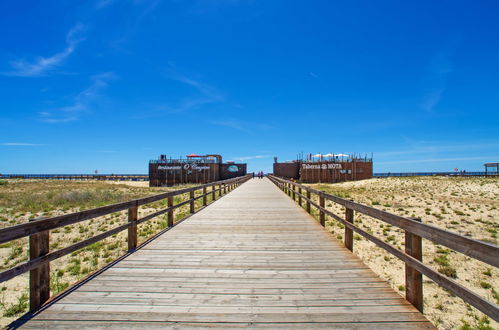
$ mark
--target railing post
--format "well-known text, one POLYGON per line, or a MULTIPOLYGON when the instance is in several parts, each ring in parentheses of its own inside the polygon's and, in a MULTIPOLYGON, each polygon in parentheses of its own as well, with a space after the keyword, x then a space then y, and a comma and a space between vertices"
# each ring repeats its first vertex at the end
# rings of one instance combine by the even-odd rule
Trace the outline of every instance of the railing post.
MULTIPOLYGON (((406 294, 406 299, 415 307, 421 312, 423 312, 423 282, 422 275, 420 272, 406 264, 405 266, 406 294)), ((411 256, 420 261, 422 261, 422 240, 420 236, 413 234, 406 230, 405 233, 405 253, 411 256)), ((416 221, 421 222, 421 219, 415 218, 410 218, 416 221)))
MULTIPOLYGON (((352 230, 346 226, 345 227, 345 231, 344 235, 345 239, 344 243, 347 248, 351 251, 353 252, 353 230, 352 230)), ((354 221, 354 213, 353 209, 347 208, 346 207, 345 214, 345 220, 348 222, 353 223, 354 221)))
POLYGON ((306 210, 309 213, 311 213, 311 204, 310 202, 311 194, 309 190, 307 190, 306 197, 307 195, 306 210))
POLYGON ((219 184, 219 191, 218 189, 219 193, 219 197, 223 196, 222 195, 222 184, 219 184))
POLYGON ((206 186, 203 186, 203 206, 206 206, 207 204, 207 190, 206 186))
POLYGON ((294 202, 296 199, 296 189, 295 185, 292 185, 292 196, 294 202))
POLYGON ((298 201, 301 208, 302 205, 302 190, 301 185, 298 189, 298 194, 299 192, 298 199, 298 201))
POLYGON ((138 206, 136 206, 128 209, 128 220, 131 224, 131 225, 128 229, 128 250, 131 251, 136 249, 137 245, 137 224, 136 222, 138 218, 138 206))
POLYGON ((212 185, 212 200, 215 201, 216 199, 216 185, 212 185))
POLYGON ((227 192, 227 184, 225 183, 223 183, 223 194, 225 195, 227 192))
POLYGON ((195 213, 195 207, 194 194, 194 190, 192 190, 189 195, 190 197, 190 212, 191 214, 195 213))
MULTIPOLYGON (((173 209, 169 211, 167 217, 167 225, 168 227, 172 227, 173 226, 174 218, 174 211, 173 209)), ((173 196, 169 197, 168 198, 168 208, 174 207, 173 206, 173 196)))
POLYGON ((325 226, 325 214, 322 208, 325 208, 325 199, 322 192, 321 194, 320 192, 319 197, 319 206, 321 207, 320 212, 320 224, 323 226, 325 226))
MULTIPOLYGON (((41 307, 50 297, 50 264, 47 262, 30 271, 29 283, 30 291, 30 311, 34 311, 41 307)), ((29 236, 29 250, 30 260, 31 260, 49 253, 49 231, 47 230, 29 236)), ((33 219, 29 221, 35 221, 41 219, 33 219)))

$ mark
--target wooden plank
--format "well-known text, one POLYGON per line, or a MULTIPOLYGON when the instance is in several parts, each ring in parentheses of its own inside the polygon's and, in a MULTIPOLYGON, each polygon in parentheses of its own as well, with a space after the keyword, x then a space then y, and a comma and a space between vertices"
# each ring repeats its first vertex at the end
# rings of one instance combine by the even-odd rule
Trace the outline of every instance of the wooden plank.
POLYGON ((63 215, 34 222, 30 222, 0 229, 0 244, 6 242, 16 239, 28 236, 35 233, 77 223, 83 221, 124 210, 129 208, 146 204, 182 194, 191 192, 202 188, 216 185, 220 185, 230 182, 241 182, 247 180, 250 176, 245 176, 227 180, 215 182, 194 187, 177 190, 143 198, 125 202, 110 205, 88 210, 63 215))
MULTIPOLYGON (((48 263, 43 263, 30 271, 29 281, 30 301, 30 310, 33 311, 37 309, 50 298, 50 268, 48 263)), ((29 251, 30 261, 46 255, 49 253, 49 231, 45 231, 30 236, 29 241, 29 251)), ((32 221, 37 221, 37 219, 33 219, 32 221)))
MULTIPOLYGON (((308 193, 322 194, 325 198, 338 204, 383 221, 439 244, 443 245, 461 253, 489 264, 495 267, 499 267, 499 247, 493 244, 472 239, 428 224, 420 223, 409 218, 407 218, 341 198, 303 185, 302 187, 307 190, 307 197, 310 198, 308 193)), ((289 184, 302 186, 293 182, 289 184)), ((280 180, 285 181, 274 177, 273 179, 278 181, 280 180)))
MULTIPOLYGON (((344 241, 345 247, 349 249, 351 251, 353 251, 353 231, 347 226, 345 226, 344 237, 344 241)), ((354 213, 352 209, 346 207, 345 212, 345 221, 346 221, 353 224, 354 220, 354 213)))
POLYGON ((137 245, 137 224, 138 210, 138 206, 137 206, 130 208, 128 211, 128 220, 130 224, 128 228, 128 251, 131 251, 136 249, 137 245))
POLYGON ((126 229, 130 226, 130 222, 108 231, 72 245, 68 247, 49 253, 19 264, 14 267, 0 273, 0 282, 6 281, 15 277, 23 273, 36 268, 40 265, 44 264, 57 259, 61 257, 69 254, 101 240, 112 235, 120 232, 126 229))
MULTIPOLYGON (((412 304, 421 312, 423 312, 423 281, 422 274, 418 271, 410 266, 406 264, 405 267, 406 295, 406 299, 412 304)), ((422 246, 422 239, 418 236, 411 233, 405 230, 405 252, 409 255, 422 262, 423 255, 422 246)), ((413 219, 416 221, 421 221, 421 219, 413 219)))
POLYGON ((432 328, 424 316, 323 229, 321 225, 284 195, 268 180, 250 180, 231 193, 206 207, 169 231, 51 304, 23 326, 30 327, 104 327, 116 325, 129 327, 172 324, 177 327, 193 324, 219 327, 310 328, 370 328, 377 326, 390 329, 390 324, 395 324, 394 328, 432 328))
POLYGON ((167 218, 167 225, 169 228, 173 226, 174 222, 174 212, 173 208, 174 204, 174 201, 172 196, 169 196, 167 200, 167 205, 170 210, 168 213, 167 218))

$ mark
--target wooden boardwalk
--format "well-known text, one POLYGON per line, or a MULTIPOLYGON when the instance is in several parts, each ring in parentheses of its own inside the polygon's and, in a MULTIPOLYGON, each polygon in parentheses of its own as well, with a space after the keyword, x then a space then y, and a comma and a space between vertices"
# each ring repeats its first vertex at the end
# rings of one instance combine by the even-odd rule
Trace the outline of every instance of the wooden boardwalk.
POLYGON ((392 289, 340 243, 324 230, 322 226, 268 180, 253 179, 175 227, 152 242, 48 306, 22 326, 28 328, 95 328, 99 327, 130 328, 235 328, 242 327, 265 328, 357 328, 410 329, 433 328, 426 318, 392 289))

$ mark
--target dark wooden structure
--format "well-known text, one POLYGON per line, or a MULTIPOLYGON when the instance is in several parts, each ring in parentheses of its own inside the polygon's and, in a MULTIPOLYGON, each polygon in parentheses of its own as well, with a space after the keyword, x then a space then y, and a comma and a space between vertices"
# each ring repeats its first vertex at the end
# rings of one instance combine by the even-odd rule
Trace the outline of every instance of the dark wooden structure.
POLYGON ((304 183, 333 183, 338 182, 360 180, 372 178, 373 174, 373 167, 372 158, 342 155, 342 157, 327 156, 317 155, 317 158, 308 157, 305 159, 296 160, 291 162, 278 163, 276 157, 273 167, 273 174, 279 177, 297 180, 304 183))
POLYGON ((171 159, 162 154, 159 159, 149 161, 149 181, 151 187, 170 186, 181 184, 201 184, 238 177, 246 175, 247 169, 247 164, 226 163, 222 163, 222 156, 218 155, 189 155, 185 158, 171 159))
POLYGON ((298 161, 295 161, 291 162, 286 162, 282 163, 274 162, 273 167, 273 174, 280 177, 284 177, 285 178, 298 180, 300 177, 300 166, 302 164, 298 161))

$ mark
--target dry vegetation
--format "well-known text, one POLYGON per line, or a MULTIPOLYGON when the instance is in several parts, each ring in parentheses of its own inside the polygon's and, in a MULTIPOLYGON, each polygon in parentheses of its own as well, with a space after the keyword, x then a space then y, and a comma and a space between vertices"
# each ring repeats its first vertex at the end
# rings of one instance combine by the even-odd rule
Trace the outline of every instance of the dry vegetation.
MULTIPOLYGON (((499 180, 492 178, 464 178, 422 177, 420 178, 397 178, 379 179, 333 184, 315 184, 310 186, 341 197, 403 216, 421 218, 424 223, 431 224, 462 235, 498 245, 499 215, 499 180)), ((450 277, 490 301, 499 304, 499 273, 498 269, 423 239, 424 262, 438 271, 450 277)), ((499 325, 478 311, 424 277, 424 302, 425 314, 439 329, 499 329, 499 325)), ((355 233, 354 236, 354 252, 382 278, 388 280, 393 288, 404 296, 404 264, 399 260, 355 233)), ((402 250, 404 249, 404 232, 398 228, 361 214, 355 214, 356 225, 402 250)), ((344 229, 343 225, 330 219, 326 225, 336 238, 343 239, 344 229)), ((345 210, 334 203, 326 201, 326 207, 343 216, 345 210)))
MULTIPOLYGON (((0 182, 0 228, 16 225, 40 217, 51 217, 156 194, 173 189, 147 187, 147 182, 122 182, 70 181, 42 180, 10 180, 0 182)), ((51 263, 51 295, 54 295, 124 254, 127 249, 127 233, 124 231, 57 260, 51 263)), ((50 231, 50 251, 55 251, 109 230, 127 222, 127 210, 56 229, 50 231)), ((0 327, 6 325, 27 311, 29 305, 28 294, 28 272, 0 285, 0 327)), ((0 272, 28 259, 28 238, 23 238, 0 245, 0 272)), ((138 238, 139 244, 166 227, 166 216, 159 216, 138 226, 138 238)), ((166 207, 166 200, 139 207, 139 218, 166 207)), ((188 205, 175 210, 175 221, 189 214, 188 205)), ((188 193, 174 198, 175 204, 188 199, 188 193)), ((198 199, 196 207, 199 207, 203 199, 198 199)), ((174 189, 184 188, 189 186, 179 186, 174 189)))

